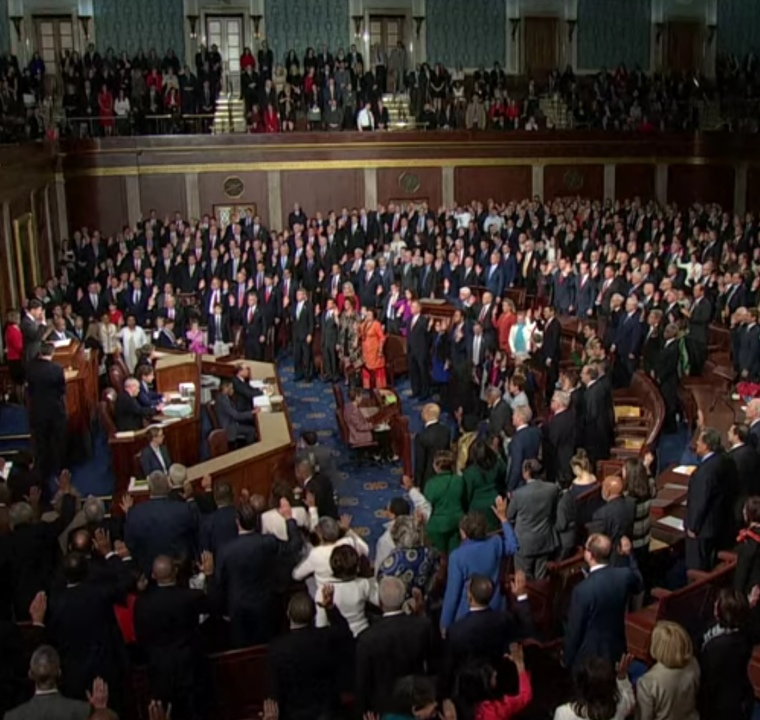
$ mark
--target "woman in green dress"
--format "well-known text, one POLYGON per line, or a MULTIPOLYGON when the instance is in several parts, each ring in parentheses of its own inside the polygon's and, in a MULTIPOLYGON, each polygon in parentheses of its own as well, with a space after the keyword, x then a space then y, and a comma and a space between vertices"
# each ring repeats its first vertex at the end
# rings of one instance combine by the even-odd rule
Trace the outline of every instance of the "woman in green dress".
POLYGON ((433 464, 435 475, 425 483, 424 494, 432 509, 426 527, 426 532, 431 545, 441 553, 448 554, 457 548, 460 543, 459 523, 464 514, 463 502, 464 486, 462 477, 456 474, 454 453, 448 451, 438 451, 435 456, 433 464))
POLYGON ((496 452, 483 440, 478 440, 471 446, 468 465, 464 470, 463 477, 465 489, 465 508, 467 512, 475 510, 482 512, 487 520, 488 532, 499 530, 500 525, 498 520, 492 511, 496 497, 502 493, 504 488, 506 468, 504 463, 496 452))

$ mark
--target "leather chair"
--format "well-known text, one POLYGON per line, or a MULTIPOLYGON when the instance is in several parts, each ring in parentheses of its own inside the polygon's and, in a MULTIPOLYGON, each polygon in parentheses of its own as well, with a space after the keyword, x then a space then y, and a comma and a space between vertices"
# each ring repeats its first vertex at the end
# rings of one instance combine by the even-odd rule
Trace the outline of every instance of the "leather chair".
POLYGON ((117 395, 116 391, 112 388, 105 388, 101 394, 101 399, 98 405, 98 410, 99 418, 108 436, 111 437, 117 432, 115 422, 115 407, 117 395))
POLYGON ((229 444, 226 430, 219 428, 212 430, 208 436, 208 441, 210 458, 215 458, 225 454, 229 451, 229 444))
POLYGON ((397 377, 408 374, 408 361, 406 345, 406 339, 398 335, 388 335, 383 350, 386 363, 386 370, 389 375, 389 379, 395 380, 397 377))
POLYGON ((217 430, 220 426, 219 425, 218 419, 215 408, 215 399, 206 404, 206 408, 212 428, 217 430))
POLYGON ((339 383, 333 383, 332 387, 336 409, 340 413, 342 418, 342 412, 345 404, 345 400, 342 387, 339 383))
POLYGON ((122 392, 124 388, 124 383, 128 376, 124 371, 124 369, 120 363, 113 363, 108 370, 108 376, 111 387, 117 391, 115 392, 122 392))

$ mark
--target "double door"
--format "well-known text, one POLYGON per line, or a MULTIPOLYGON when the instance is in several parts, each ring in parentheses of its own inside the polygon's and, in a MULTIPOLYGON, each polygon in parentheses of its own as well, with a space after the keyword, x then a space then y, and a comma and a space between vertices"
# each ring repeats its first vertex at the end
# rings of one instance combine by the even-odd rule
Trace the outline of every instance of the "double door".
POLYGON ((241 72, 240 61, 244 46, 244 34, 243 17, 239 15, 206 15, 206 30, 207 46, 209 50, 215 44, 223 60, 222 93, 231 90, 236 98, 240 93, 240 76, 241 72))
POLYGON ((45 94, 53 91, 55 83, 59 82, 61 70, 61 58, 64 52, 74 50, 74 29, 71 16, 34 16, 33 23, 36 43, 36 47, 45 65, 45 94))

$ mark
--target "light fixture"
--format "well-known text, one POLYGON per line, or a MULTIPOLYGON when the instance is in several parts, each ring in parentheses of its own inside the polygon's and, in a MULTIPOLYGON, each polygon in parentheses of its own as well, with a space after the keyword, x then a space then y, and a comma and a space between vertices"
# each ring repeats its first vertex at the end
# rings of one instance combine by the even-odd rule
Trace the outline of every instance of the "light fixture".
POLYGON ((197 37, 197 24, 199 19, 199 15, 195 14, 188 14, 186 17, 190 27, 190 37, 194 39, 197 37))
POLYGON ((511 34, 511 38, 513 43, 515 41, 517 32, 519 28, 521 20, 520 18, 510 18, 511 34))
POLYGON ((425 20, 425 16, 420 15, 412 17, 415 23, 415 29, 416 37, 419 39, 422 27, 425 20))
POLYGON ((655 40, 658 45, 661 41, 664 25, 662 22, 659 22, 654 24, 655 32, 655 40))
POLYGON ((89 24, 92 17, 89 15, 84 14, 80 14, 78 17, 81 27, 87 41, 89 41, 89 24))
POLYGON ((708 33, 707 37, 707 41, 708 45, 712 45, 717 29, 717 25, 713 23, 707 25, 706 28, 708 33))
POLYGON ((354 36, 358 38, 362 35, 362 31, 363 15, 352 15, 351 18, 354 24, 354 36))
POLYGON ((23 19, 23 15, 13 15, 9 17, 9 18, 12 23, 14 27, 16 32, 17 40, 20 41, 21 37, 21 31, 23 19))
POLYGON ((262 18, 263 20, 263 15, 259 14, 251 14, 251 19, 253 23, 254 31, 254 37, 258 39, 260 36, 260 25, 262 18))
POLYGON ((568 42, 572 42, 574 34, 577 24, 577 20, 567 20, 568 30, 568 42))

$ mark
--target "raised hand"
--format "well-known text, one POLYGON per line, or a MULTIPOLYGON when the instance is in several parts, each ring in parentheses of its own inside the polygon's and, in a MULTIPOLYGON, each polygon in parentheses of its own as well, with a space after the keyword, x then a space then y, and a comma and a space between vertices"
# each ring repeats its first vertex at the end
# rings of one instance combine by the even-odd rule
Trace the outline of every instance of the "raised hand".
POLYGON ((212 576, 214 572, 214 558, 212 553, 208 551, 203 551, 201 555, 201 559, 198 565, 201 572, 206 576, 212 576))
POLYGON ((527 594, 527 578, 525 572, 517 569, 510 581, 510 589, 514 597, 518 597, 527 594))
POLYGON ((108 706, 108 686, 102 678, 96 677, 93 683, 92 690, 87 692, 87 697, 88 701, 93 708, 97 710, 105 710, 108 706))
POLYGON ((104 528, 97 528, 94 533, 92 544, 94 548, 100 555, 104 557, 112 551, 112 546, 109 534, 104 528))
POLYGON ((134 500, 131 495, 125 493, 122 497, 119 504, 120 507, 126 515, 134 505, 134 500))
POLYGON ((263 711, 262 716, 263 720, 278 720, 279 716, 279 708, 278 704, 275 700, 271 699, 266 699, 263 704, 263 711))
POLYGON ((43 625, 47 608, 47 597, 45 592, 39 591, 34 597, 29 608, 29 614, 34 625, 43 625))
POLYGON ((327 583, 322 586, 322 598, 320 606, 326 609, 332 607, 334 603, 334 587, 331 583, 327 583))
POLYGON ((494 507, 493 505, 492 510, 499 520, 503 523, 507 521, 507 500, 501 496, 496 497, 494 507))
POLYGON ((148 707, 148 716, 149 720, 170 720, 171 714, 171 703, 168 704, 165 710, 161 701, 152 700, 148 707))
POLYGON ((616 665, 616 669, 618 678, 623 679, 627 677, 630 664, 633 660, 633 655, 629 653, 624 653, 621 657, 620 661, 616 665))
POLYGON ((508 656, 516 666, 519 673, 525 670, 523 649, 521 645, 517 643, 512 643, 509 648, 509 652, 508 656))

